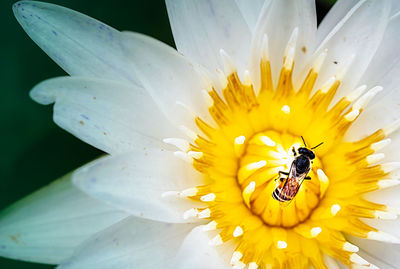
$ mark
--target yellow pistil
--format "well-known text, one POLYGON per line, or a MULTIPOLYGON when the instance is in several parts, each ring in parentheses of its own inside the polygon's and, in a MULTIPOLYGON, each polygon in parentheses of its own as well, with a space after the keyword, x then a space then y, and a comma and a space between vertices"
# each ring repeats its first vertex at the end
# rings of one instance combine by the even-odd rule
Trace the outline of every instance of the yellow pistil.
MULTIPOLYGON (((208 230, 217 229, 220 233, 209 242, 215 246, 230 240, 237 245, 231 261, 232 266, 254 268, 307 268, 310 264, 317 268, 327 268, 322 255, 326 254, 349 266, 369 264, 356 254, 359 248, 346 241, 343 233, 365 238, 398 243, 398 238, 392 237, 364 223, 361 218, 391 219, 396 217, 386 206, 365 200, 362 195, 368 192, 398 184, 398 180, 390 178, 390 172, 399 166, 397 163, 379 164, 384 155, 376 152, 391 142, 387 137, 396 126, 380 130, 356 142, 345 142, 342 138, 370 100, 381 88, 376 87, 364 94, 365 86, 360 87, 334 104, 331 103, 341 83, 342 73, 332 77, 319 89, 313 89, 321 66, 326 56, 326 51, 320 55, 299 88, 295 89, 292 82, 292 73, 294 65, 293 51, 295 32, 289 44, 277 85, 273 87, 270 64, 265 50, 260 61, 261 87, 257 95, 247 77, 243 84, 233 66, 226 68, 229 72, 224 79, 225 87, 220 94, 215 87, 206 92, 210 115, 216 123, 214 127, 197 117, 196 124, 202 133, 195 135, 191 132, 190 136, 195 138, 186 150, 186 157, 192 157, 194 167, 208 179, 209 184, 181 191, 181 195, 205 203, 206 207, 187 211, 185 217, 197 217, 211 220, 203 229, 208 230), (302 146, 301 135, 310 147, 325 142, 316 150, 310 173, 311 180, 304 181, 292 202, 280 203, 271 196, 278 183, 279 171, 288 171, 294 159, 292 148, 297 149, 302 146)), ((179 140, 171 140, 183 149, 188 145, 179 140)), ((347 70, 348 64, 341 69, 347 70)), ((229 57, 223 52, 223 57, 229 57)))

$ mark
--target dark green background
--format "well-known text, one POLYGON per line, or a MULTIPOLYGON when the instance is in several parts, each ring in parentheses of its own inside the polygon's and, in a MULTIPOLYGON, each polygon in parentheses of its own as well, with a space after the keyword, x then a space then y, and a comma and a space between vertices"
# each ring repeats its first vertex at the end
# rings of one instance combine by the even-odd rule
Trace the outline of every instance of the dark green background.
MULTIPOLYGON (((45 79, 66 74, 50 58, 37 47, 25 33, 14 18, 11 7, 15 1, 0 0, 0 9, 1 41, 0 86, 1 91, 0 106, 1 123, 0 166, 0 209, 10 204, 61 176, 98 156, 101 152, 82 142, 56 126, 52 120, 52 107, 38 105, 31 100, 28 95, 29 90, 37 83, 45 79)), ((109 1, 55 0, 50 2, 65 6, 89 15, 106 23, 120 30, 131 30, 147 34, 172 45, 174 44, 163 0, 155 0, 149 1, 137 0, 125 1, 119 0, 109 1)), ((35 269, 53 268, 53 266, 26 263, 0 258, 0 269, 26 268, 35 269)), ((319 0, 317 5, 319 20, 325 14, 334 0, 319 0)))

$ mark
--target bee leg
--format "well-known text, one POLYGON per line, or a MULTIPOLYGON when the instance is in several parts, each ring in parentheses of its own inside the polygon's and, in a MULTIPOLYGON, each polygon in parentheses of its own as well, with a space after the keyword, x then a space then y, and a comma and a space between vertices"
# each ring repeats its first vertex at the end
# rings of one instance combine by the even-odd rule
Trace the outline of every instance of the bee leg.
POLYGON ((297 154, 294 147, 292 147, 292 151, 295 157, 297 156, 297 154))
POLYGON ((280 177, 280 182, 282 182, 286 179, 282 177, 281 179, 280 177))
POLYGON ((303 179, 305 180, 311 180, 311 178, 312 177, 308 176, 303 179))
POLYGON ((288 176, 290 174, 288 172, 280 171, 279 171, 279 175, 283 174, 284 175, 288 176))

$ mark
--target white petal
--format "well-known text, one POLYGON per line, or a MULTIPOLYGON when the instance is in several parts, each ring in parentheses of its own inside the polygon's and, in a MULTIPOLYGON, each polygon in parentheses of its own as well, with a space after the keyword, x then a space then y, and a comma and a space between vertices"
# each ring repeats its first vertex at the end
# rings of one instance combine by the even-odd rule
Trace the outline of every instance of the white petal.
POLYGON ((398 90, 398 86, 400 82, 400 56, 399 52, 400 34, 400 14, 390 19, 383 40, 362 79, 360 83, 372 86, 378 85, 383 87, 383 91, 377 95, 371 103, 363 112, 349 131, 348 139, 353 140, 359 138, 388 125, 395 119, 400 119, 400 112, 398 108, 398 104, 400 100, 400 95, 398 90))
POLYGON ((164 268, 173 268, 174 258, 179 247, 187 233, 189 232, 192 226, 187 224, 168 224, 130 217, 106 230, 95 235, 80 246, 72 257, 60 265, 57 269, 80 269, 85 268, 108 269, 113 268, 124 269, 135 268, 139 269, 164 268))
POLYGON ((359 247, 360 247, 359 255, 369 262, 377 266, 382 269, 396 269, 400 263, 400 249, 398 245, 393 245, 386 243, 379 242, 366 239, 363 239, 352 236, 348 236, 348 240, 359 247))
POLYGON ((147 36, 136 33, 128 32, 124 32, 124 43, 129 57, 135 64, 138 77, 143 85, 148 91, 163 112, 176 124, 185 124, 189 126, 194 126, 194 115, 188 115, 188 111, 179 104, 183 104, 193 111, 193 114, 204 117, 210 116, 209 115, 202 91, 206 87, 206 83, 197 71, 197 67, 171 47, 161 42, 147 36))
POLYGON ((54 120, 60 126, 84 141, 108 153, 115 153, 126 152, 136 146, 147 146, 152 145, 161 146, 161 139, 167 137, 177 137, 179 133, 166 119, 147 92, 143 88, 130 84, 123 84, 119 82, 94 78, 68 77, 63 77, 43 81, 32 90, 31 95, 33 99, 42 104, 49 104, 55 101, 54 112, 54 120))
POLYGON ((372 0, 362 0, 348 12, 344 18, 339 22, 335 26, 332 30, 321 42, 315 54, 316 56, 326 49, 328 52, 327 57, 321 69, 322 71, 316 83, 316 88, 320 87, 331 77, 338 74, 347 64, 351 63, 348 70, 342 80, 337 96, 339 98, 351 91, 356 86, 371 60, 382 39, 389 18, 390 6, 391 0, 376 1, 372 0))
POLYGON ((302 69, 306 59, 313 53, 316 32, 317 28, 316 20, 315 1, 311 0, 283 0, 279 1, 266 1, 264 5, 257 23, 252 44, 251 69, 255 75, 253 79, 258 86, 259 78, 259 69, 260 53, 263 41, 264 35, 268 36, 272 74, 275 84, 278 77, 283 61, 284 54, 287 44, 292 33, 295 28, 299 29, 295 55, 295 68, 296 72, 302 69))
POLYGON ((136 216, 167 222, 183 222, 194 221, 183 219, 183 212, 193 207, 193 203, 188 200, 177 197, 163 197, 163 193, 173 191, 178 191, 197 186, 201 182, 198 175, 192 167, 183 161, 175 157, 172 152, 167 151, 160 149, 152 149, 144 147, 139 147, 133 152, 111 157, 109 156, 96 161, 80 169, 73 174, 74 182, 78 187, 92 196, 111 204, 116 207, 127 211, 136 216))
POLYGON ((92 235, 125 218, 127 214, 112 208, 91 198, 79 190, 71 184, 70 176, 68 175, 19 201, 10 207, 4 210, 0 214, 0 256, 34 262, 57 264, 71 255, 74 249, 86 239, 92 235))
POLYGON ((362 2, 359 0, 338 0, 329 11, 318 26, 317 37, 317 44, 320 44, 328 35, 338 24, 355 5, 359 2, 362 2))
POLYGON ((205 268, 210 269, 231 269, 232 267, 225 261, 222 258, 216 247, 210 245, 209 242, 211 239, 205 231, 200 227, 195 227, 189 234, 185 239, 177 255, 176 260, 176 269, 185 269, 189 268, 194 269, 201 269, 205 268))
MULTIPOLYGON (((250 1, 246 0, 235 0, 237 5, 239 8, 251 31, 253 31, 254 30, 265 0, 254 0, 250 1)), ((266 0, 269 1, 271 0, 266 0)))
POLYGON ((87 16, 69 9, 52 4, 33 1, 23 1, 16 3, 13 7, 15 16, 24 29, 33 40, 59 65, 70 75, 91 76, 118 80, 135 82, 134 72, 131 64, 127 62, 121 43, 120 32, 98 21, 87 16))
POLYGON ((225 50, 233 59, 235 64, 242 68, 246 65, 250 46, 251 34, 247 24, 242 15, 238 7, 230 0, 210 0, 206 1, 184 0, 167 0, 166 3, 172 29, 176 46, 181 53, 204 66, 214 73, 217 67, 223 68, 219 54, 220 49, 225 50))

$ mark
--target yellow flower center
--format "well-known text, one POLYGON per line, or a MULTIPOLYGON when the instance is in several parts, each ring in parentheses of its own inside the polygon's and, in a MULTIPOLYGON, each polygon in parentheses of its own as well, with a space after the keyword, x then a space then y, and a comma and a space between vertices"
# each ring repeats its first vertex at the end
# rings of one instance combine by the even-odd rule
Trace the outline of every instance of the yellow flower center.
POLYGON ((208 184, 183 191, 186 196, 206 204, 204 208, 192 209, 185 213, 185 217, 195 216, 211 220, 203 229, 218 231, 218 235, 211 240, 211 244, 218 245, 231 240, 237 246, 231 261, 232 265, 242 268, 246 265, 250 268, 307 268, 310 264, 317 268, 327 268, 324 255, 329 255, 349 266, 354 264, 369 265, 357 254, 358 248, 346 241, 343 232, 360 237, 385 241, 394 241, 395 239, 364 223, 360 218, 394 218, 386 206, 370 202, 362 198, 361 194, 396 184, 389 176, 389 172, 396 168, 395 164, 374 164, 382 159, 383 153, 375 153, 391 141, 385 138, 392 132, 394 127, 379 130, 357 142, 344 142, 343 138, 347 130, 360 114, 368 102, 380 89, 376 87, 362 95, 366 87, 360 87, 333 104, 332 100, 341 82, 340 73, 333 77, 325 85, 313 92, 313 88, 326 53, 320 55, 299 88, 292 85, 293 56, 289 47, 276 87, 273 84, 269 60, 265 52, 260 62, 261 87, 257 95, 247 77, 240 81, 236 70, 226 75, 223 89, 219 94, 215 88, 208 90, 209 113, 215 122, 214 126, 196 117, 196 123, 201 131, 191 145, 186 155, 193 157, 193 166, 207 178, 208 184), (313 150, 316 156, 307 175, 312 178, 302 182, 292 201, 282 203, 272 197, 273 190, 280 184, 279 171, 288 172, 295 157, 293 151, 303 146, 302 135, 309 148, 323 142, 321 146, 313 150))

